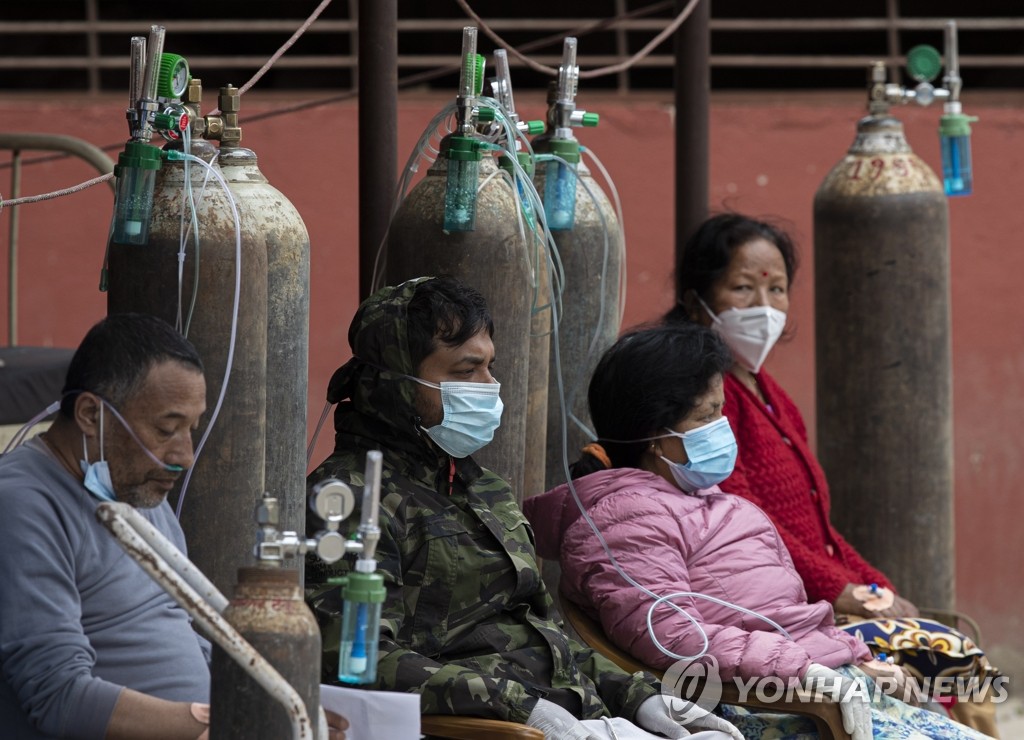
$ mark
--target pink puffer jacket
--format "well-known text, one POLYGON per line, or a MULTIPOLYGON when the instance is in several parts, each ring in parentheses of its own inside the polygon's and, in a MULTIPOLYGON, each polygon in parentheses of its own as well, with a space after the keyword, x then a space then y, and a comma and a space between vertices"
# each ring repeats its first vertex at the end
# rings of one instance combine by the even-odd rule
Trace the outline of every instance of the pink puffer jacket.
MULTIPOLYGON (((765 676, 800 677, 811 662, 833 667, 870 659, 866 645, 834 627, 832 607, 826 602, 808 604, 803 584, 773 524, 755 504, 713 488, 690 496, 656 475, 639 469, 611 469, 574 480, 576 491, 619 563, 632 578, 659 596, 686 591, 702 593, 748 608, 777 622, 791 635, 792 641, 759 619, 708 601, 686 597, 674 600, 696 620, 707 634, 710 654, 718 660, 721 678, 765 676)), ((600 620, 606 634, 621 647, 649 666, 666 669, 676 661, 659 651, 648 634, 646 617, 653 600, 627 583, 614 569, 594 532, 582 516, 566 484, 526 500, 524 510, 536 532, 538 555, 562 562, 561 592, 600 620)), ((660 643, 681 656, 697 654, 704 644, 698 628, 669 606, 657 608, 652 621, 660 643)))

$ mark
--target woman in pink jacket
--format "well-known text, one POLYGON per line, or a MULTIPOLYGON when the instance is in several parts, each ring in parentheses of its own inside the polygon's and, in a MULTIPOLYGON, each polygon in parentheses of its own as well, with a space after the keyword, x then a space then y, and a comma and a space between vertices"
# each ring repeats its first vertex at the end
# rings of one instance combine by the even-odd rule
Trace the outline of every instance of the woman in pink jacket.
MULTIPOLYGON (((724 415, 723 377, 732 363, 728 348, 712 330, 693 324, 649 328, 622 337, 602 358, 589 385, 589 410, 601 444, 589 445, 571 471, 574 481, 527 500, 523 508, 535 530, 539 556, 561 560, 563 594, 599 620, 605 632, 617 645, 652 667, 667 669, 683 657, 711 655, 722 679, 776 676, 785 678, 864 677, 848 667, 854 665, 869 676, 903 684, 902 670, 874 660, 865 644, 835 627, 830 603, 808 603, 802 581, 772 522, 753 502, 721 492, 716 484, 731 474, 737 445, 724 415), (671 599, 689 618, 664 602, 652 611, 653 596, 697 592, 715 600, 699 599, 689 595, 671 599)), ((883 695, 865 706, 842 705, 848 730, 858 739, 874 737, 984 737, 967 728, 883 695)), ((745 731, 765 723, 752 717, 745 731)), ((776 726, 771 737, 787 736, 776 726)))

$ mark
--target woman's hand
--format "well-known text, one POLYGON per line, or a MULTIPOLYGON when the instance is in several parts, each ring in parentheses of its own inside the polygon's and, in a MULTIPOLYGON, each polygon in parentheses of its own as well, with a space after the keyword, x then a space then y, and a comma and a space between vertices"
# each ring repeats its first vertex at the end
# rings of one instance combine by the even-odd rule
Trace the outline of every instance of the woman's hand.
POLYGON ((874 659, 856 666, 862 671, 873 679, 878 687, 885 693, 898 699, 916 706, 916 702, 913 693, 909 684, 910 676, 902 666, 874 659))
POLYGON ((913 618, 919 616, 919 611, 913 603, 895 593, 894 598, 894 602, 892 606, 875 614, 878 616, 892 619, 905 618, 913 618))
POLYGON ((886 618, 891 619, 919 617, 918 608, 911 602, 888 589, 878 589, 878 593, 892 598, 892 604, 881 609, 869 609, 863 597, 872 587, 852 584, 846 585, 833 604, 834 611, 837 615, 844 614, 853 615, 865 618, 886 618))
POLYGON ((871 611, 865 608, 864 604, 855 594, 855 590, 858 586, 849 582, 833 603, 833 608, 836 615, 853 615, 868 618, 878 617, 880 613, 871 611))

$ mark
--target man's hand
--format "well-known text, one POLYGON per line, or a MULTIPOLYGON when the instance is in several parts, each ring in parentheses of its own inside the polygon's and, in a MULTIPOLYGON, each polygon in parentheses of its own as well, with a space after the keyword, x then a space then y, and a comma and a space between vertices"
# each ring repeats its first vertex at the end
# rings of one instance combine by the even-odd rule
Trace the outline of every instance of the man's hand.
POLYGON ((527 720, 526 725, 543 731, 546 740, 595 740, 591 734, 574 715, 557 704, 545 699, 539 699, 537 703, 527 720))
POLYGON ((743 736, 737 728, 727 721, 686 700, 660 695, 650 697, 641 704, 636 713, 635 723, 644 729, 676 740, 691 736, 690 729, 718 731, 729 735, 736 740, 743 740, 743 736))
POLYGON ((328 740, 345 740, 345 730, 349 728, 349 723, 347 719, 341 715, 328 710, 324 709, 326 715, 328 727, 328 740))
POLYGON ((839 704, 845 731, 851 735, 852 740, 873 740, 873 726, 870 707, 868 700, 868 690, 862 684, 859 691, 855 691, 855 681, 846 677, 834 670, 812 662, 806 670, 803 678, 813 680, 813 687, 828 696, 838 688, 840 700, 839 704))

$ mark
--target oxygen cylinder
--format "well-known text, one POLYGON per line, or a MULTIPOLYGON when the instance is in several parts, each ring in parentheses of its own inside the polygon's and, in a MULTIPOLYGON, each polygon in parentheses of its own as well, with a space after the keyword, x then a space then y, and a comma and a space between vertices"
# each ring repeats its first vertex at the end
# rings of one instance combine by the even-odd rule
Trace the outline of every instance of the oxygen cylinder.
POLYGON ((305 457, 309 332, 309 237, 301 217, 290 201, 270 184, 258 167, 256 154, 250 148, 222 146, 218 162, 238 203, 240 219, 247 234, 264 247, 267 257, 267 378, 266 420, 265 489, 281 501, 281 529, 300 533, 305 531, 305 457))
POLYGON ((482 293, 495 322, 496 378, 502 383, 501 396, 505 410, 493 441, 472 457, 509 482, 519 501, 523 497, 531 318, 530 309, 535 285, 529 250, 520 232, 515 200, 510 185, 497 174, 497 166, 492 157, 484 156, 479 168, 475 228, 471 231, 443 232, 444 209, 448 166, 447 156, 440 156, 403 201, 393 219, 388 234, 385 279, 388 285, 424 275, 451 274, 482 293))
MULTIPOLYGON (((552 231, 563 269, 564 289, 561 300, 562 312, 557 333, 559 368, 553 348, 550 354, 547 424, 547 448, 544 491, 565 482, 566 476, 563 462, 562 431, 564 423, 568 442, 566 449, 569 465, 578 459, 582 448, 592 440, 571 417, 564 417, 558 386, 560 376, 565 396, 565 411, 589 426, 587 390, 591 375, 602 354, 616 339, 620 330, 619 289, 622 266, 622 244, 618 219, 613 206, 582 160, 577 166, 577 183, 575 219, 573 229, 552 231)), ((545 193, 545 169, 538 166, 535 181, 538 193, 545 193)), ((535 141, 535 152, 540 153, 547 148, 545 140, 535 141)))
POLYGON ((952 408, 948 214, 941 180, 910 149, 899 121, 886 115, 871 115, 858 122, 856 139, 846 155, 826 177, 814 198, 815 300, 818 451, 831 487, 834 522, 866 560, 884 572, 908 599, 923 606, 948 609, 953 607, 952 408))
MULTIPOLYGON (((302 697, 312 725, 312 737, 317 738, 317 721, 320 704, 319 694, 321 641, 318 623, 303 599, 299 572, 295 570, 263 567, 246 567, 238 570, 238 583, 232 600, 222 615, 281 675, 302 697)), ((212 661, 210 740, 232 740, 236 738, 275 740, 292 737, 292 727, 288 711, 262 688, 226 653, 215 644, 212 661)))
MULTIPOLYGON (((189 545, 189 556, 222 591, 232 583, 237 564, 247 558, 252 510, 264 489, 267 345, 267 254, 263 239, 242 221, 240 294, 236 337, 230 378, 221 411, 196 463, 186 494, 181 520, 189 545)), ((196 347, 204 364, 207 387, 207 420, 217 404, 227 364, 232 327, 232 308, 235 290, 236 252, 235 227, 229 202, 220 184, 199 165, 191 163, 189 168, 199 227, 198 287, 196 283, 195 243, 191 237, 183 268, 180 303, 189 338, 196 347), (195 293, 194 312, 190 307, 195 293)), ((182 232, 182 213, 189 213, 185 202, 183 161, 165 161, 157 174, 149 239, 146 245, 110 243, 108 313, 137 312, 153 314, 175 325, 179 306, 178 255, 182 232)), ((191 151, 209 162, 216 149, 208 142, 196 140, 191 151)))

